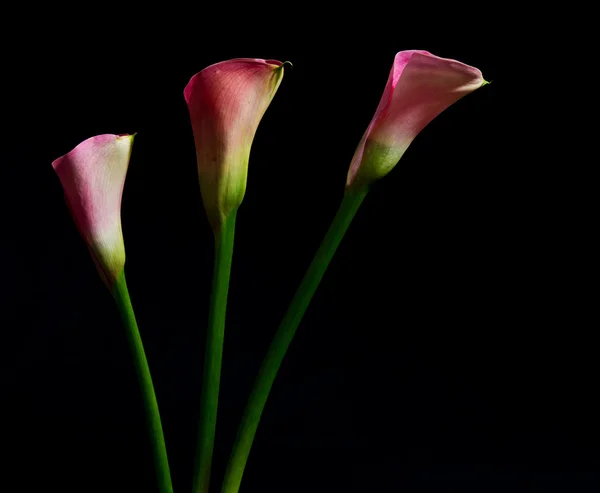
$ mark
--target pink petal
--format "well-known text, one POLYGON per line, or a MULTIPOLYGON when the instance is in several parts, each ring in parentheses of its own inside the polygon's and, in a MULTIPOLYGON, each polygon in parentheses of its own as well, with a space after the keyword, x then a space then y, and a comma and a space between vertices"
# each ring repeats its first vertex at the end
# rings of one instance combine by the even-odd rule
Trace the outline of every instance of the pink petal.
POLYGON ((124 267, 125 255, 121 224, 121 199, 133 141, 133 135, 116 135, 106 134, 92 137, 84 141, 67 154, 53 161, 52 165, 58 175, 64 190, 67 203, 80 233, 88 245, 97 266, 104 280, 110 288, 124 267))
POLYGON ((241 58, 229 60, 211 65, 192 77, 184 91, 184 96, 188 106, 194 135, 200 184, 204 205, 214 229, 218 229, 227 215, 239 206, 245 193, 248 159, 255 132, 281 81, 283 74, 283 63, 274 60, 250 59, 241 58))
POLYGON ((374 115, 354 154, 348 174, 347 187, 358 184, 364 184, 385 176, 397 163, 417 134, 432 120, 445 109, 462 97, 485 84, 481 72, 477 69, 454 60, 437 57, 426 51, 408 50, 397 54, 380 102, 374 115))

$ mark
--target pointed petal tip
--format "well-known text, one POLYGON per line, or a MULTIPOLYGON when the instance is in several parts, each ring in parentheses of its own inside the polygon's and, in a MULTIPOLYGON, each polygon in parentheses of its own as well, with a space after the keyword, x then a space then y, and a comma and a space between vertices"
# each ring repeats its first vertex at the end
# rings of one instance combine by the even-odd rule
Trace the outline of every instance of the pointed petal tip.
POLYGON ((291 69, 293 69, 293 65, 292 62, 288 61, 286 61, 282 63, 280 61, 280 65, 274 70, 276 71, 280 71, 283 73, 285 65, 289 65, 291 69))
POLYGON ((286 64, 290 66, 290 68, 293 68, 293 64, 290 61, 286 61, 282 63, 281 62, 277 62, 280 64, 274 69, 274 72, 277 72, 281 73, 278 75, 283 75, 284 69, 284 68, 286 64))

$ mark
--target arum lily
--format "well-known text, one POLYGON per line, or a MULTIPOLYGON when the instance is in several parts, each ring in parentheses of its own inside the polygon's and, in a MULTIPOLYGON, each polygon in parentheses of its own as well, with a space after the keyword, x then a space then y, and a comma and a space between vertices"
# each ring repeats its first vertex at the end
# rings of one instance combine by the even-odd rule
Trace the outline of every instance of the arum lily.
POLYGON ((99 272, 114 297, 125 327, 141 389, 142 397, 145 407, 148 429, 152 442, 157 477, 160 493, 173 493, 163 432, 156 398, 148 364, 130 299, 124 274, 125 254, 120 215, 122 194, 133 142, 134 135, 105 135, 93 136, 81 143, 67 154, 53 161, 52 165, 58 175, 64 190, 66 201, 80 233, 87 244, 99 272))
POLYGON ((133 141, 133 135, 99 135, 85 140, 67 154, 53 161, 52 165, 59 177, 65 194, 65 198, 76 224, 92 255, 93 259, 104 282, 111 291, 124 268, 125 260, 125 252, 121 224, 121 199, 133 141))
POLYGON ((301 320, 341 240, 373 182, 384 176, 395 166, 417 134, 436 116, 460 98, 485 84, 479 70, 454 60, 440 58, 423 51, 404 51, 397 54, 381 100, 373 118, 360 142, 350 165, 344 197, 337 213, 302 281, 276 333, 261 367, 245 410, 225 476, 222 493, 238 493, 243 473, 265 404, 279 368, 301 320))
POLYGON ((217 231, 222 228, 225 221, 237 210, 245 194, 249 155, 255 133, 264 114, 275 94, 283 77, 283 63, 273 60, 241 58, 213 64, 193 76, 184 90, 184 96, 188 106, 195 142, 200 185, 204 206, 213 229, 217 231))
POLYGON ((452 59, 440 58, 426 51, 410 50, 397 53, 380 102, 371 121, 358 146, 352 159, 347 179, 347 187, 357 188, 371 183, 387 174, 398 162, 412 141, 425 126, 444 110, 464 96, 486 84, 480 70, 452 59))
POLYGON ((215 235, 215 259, 204 368, 196 467, 193 488, 193 493, 204 493, 208 491, 215 433, 227 298, 232 256, 236 214, 245 194, 249 156, 255 132, 283 77, 283 65, 280 61, 243 58, 225 61, 210 66, 193 76, 184 90, 184 96, 188 106, 195 141, 200 187, 204 206, 215 235))

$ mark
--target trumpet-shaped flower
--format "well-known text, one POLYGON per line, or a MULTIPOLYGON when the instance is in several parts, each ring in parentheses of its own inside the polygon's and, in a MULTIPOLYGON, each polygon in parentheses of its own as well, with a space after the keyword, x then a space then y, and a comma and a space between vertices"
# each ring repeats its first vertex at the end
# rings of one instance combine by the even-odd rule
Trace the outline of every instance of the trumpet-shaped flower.
POLYGON ((78 229, 87 244, 97 268, 103 280, 111 290, 124 268, 125 254, 121 223, 121 199, 133 141, 133 135, 118 135, 106 134, 92 137, 82 142, 70 152, 54 161, 52 165, 59 177, 65 194, 65 198, 78 229))
POLYGON ((243 199, 245 193, 249 155, 255 132, 281 81, 283 74, 283 65, 280 61, 240 58, 213 64, 193 76, 184 90, 184 96, 188 106, 195 142, 200 185, 204 206, 213 229, 218 231, 229 214, 237 210, 243 199))
POLYGON ((454 60, 437 57, 426 51, 410 50, 397 53, 381 99, 375 113, 354 154, 347 177, 347 189, 367 185, 389 173, 398 162, 410 144, 420 131, 439 114, 459 99, 487 83, 478 69, 454 60))

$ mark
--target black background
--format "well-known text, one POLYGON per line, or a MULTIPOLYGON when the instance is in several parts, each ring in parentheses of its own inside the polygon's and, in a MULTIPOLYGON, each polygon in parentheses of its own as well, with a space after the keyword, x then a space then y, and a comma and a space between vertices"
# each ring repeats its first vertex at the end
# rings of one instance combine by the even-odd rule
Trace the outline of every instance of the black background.
MULTIPOLYGON (((437 25, 399 9, 359 11, 349 18, 316 14, 259 12, 251 19, 231 5, 220 12, 114 6, 67 20, 68 9, 58 21, 39 11, 3 43, 1 186, 2 331, 0 387, 2 491, 155 491, 138 390, 118 315, 65 206, 60 184, 49 163, 93 134, 137 132, 124 192, 122 214, 128 283, 158 395, 176 492, 190 491, 212 258, 212 235, 203 210, 197 180, 192 133, 182 91, 191 76, 209 64, 235 57, 271 58, 293 62, 259 128, 252 149, 246 197, 238 215, 213 476, 216 492, 245 401, 267 345, 339 204, 351 156, 378 103, 396 51, 420 48, 479 67, 492 84, 464 98, 437 118, 418 136, 395 170, 372 190, 351 226, 305 316, 272 391, 244 477, 241 492, 432 491, 597 491, 600 486, 600 409, 594 397, 599 366, 588 320, 592 295, 581 283, 584 250, 572 209, 573 182, 538 152, 530 108, 515 104, 515 91, 529 95, 512 41, 516 26, 503 23, 492 3, 475 21, 459 23, 440 13, 437 25)), ((7 26, 23 17, 5 15, 7 26)), ((543 136, 551 147, 555 134, 543 136)))

